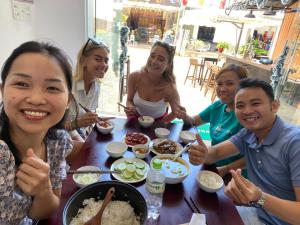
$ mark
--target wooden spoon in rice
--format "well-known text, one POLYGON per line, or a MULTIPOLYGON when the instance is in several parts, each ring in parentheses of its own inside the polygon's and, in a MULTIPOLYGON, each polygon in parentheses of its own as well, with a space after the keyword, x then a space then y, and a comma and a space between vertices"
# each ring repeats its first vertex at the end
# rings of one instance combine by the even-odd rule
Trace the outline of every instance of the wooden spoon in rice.
POLYGON ((104 210, 108 204, 111 200, 115 192, 115 188, 113 187, 111 187, 106 194, 104 199, 102 203, 102 205, 100 209, 95 216, 91 218, 91 219, 84 223, 84 225, 101 225, 102 213, 103 215, 104 210))

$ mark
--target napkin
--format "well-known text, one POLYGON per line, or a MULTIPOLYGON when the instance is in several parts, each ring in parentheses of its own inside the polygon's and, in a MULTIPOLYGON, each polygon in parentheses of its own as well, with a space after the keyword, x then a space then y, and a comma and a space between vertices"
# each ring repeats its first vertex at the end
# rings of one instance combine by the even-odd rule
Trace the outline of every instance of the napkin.
POLYGON ((193 213, 192 217, 189 223, 181 224, 179 225, 206 225, 206 221, 205 214, 193 213))

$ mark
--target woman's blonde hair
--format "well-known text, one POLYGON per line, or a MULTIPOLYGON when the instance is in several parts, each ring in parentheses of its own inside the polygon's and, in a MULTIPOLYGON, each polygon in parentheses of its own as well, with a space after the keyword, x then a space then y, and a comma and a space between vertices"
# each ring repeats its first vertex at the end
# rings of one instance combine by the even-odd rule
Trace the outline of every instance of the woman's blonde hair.
POLYGON ((78 53, 77 57, 77 61, 76 68, 74 76, 75 81, 79 81, 83 80, 84 72, 84 68, 83 63, 85 58, 89 56, 93 50, 98 49, 103 49, 110 53, 110 50, 108 46, 103 42, 99 42, 91 38, 90 37, 84 45, 83 45, 78 53))
POLYGON ((223 73, 228 72, 235 72, 239 78, 240 80, 248 77, 248 70, 244 67, 239 65, 233 64, 225 64, 216 75, 215 78, 215 80, 219 80, 218 79, 223 73))

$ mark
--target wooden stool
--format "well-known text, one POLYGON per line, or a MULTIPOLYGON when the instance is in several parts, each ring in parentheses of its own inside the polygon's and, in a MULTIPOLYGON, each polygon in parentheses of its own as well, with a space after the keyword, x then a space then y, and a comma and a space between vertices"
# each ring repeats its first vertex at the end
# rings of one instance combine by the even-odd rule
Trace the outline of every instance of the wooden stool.
POLYGON ((184 83, 185 84, 187 80, 188 79, 192 80, 192 83, 195 88, 196 81, 200 78, 198 78, 198 69, 199 71, 199 75, 201 71, 201 68, 202 64, 198 62, 198 59, 194 58, 190 58, 190 63, 186 77, 184 83), (192 75, 189 75, 192 65, 194 68, 192 75))
POLYGON ((212 64, 210 67, 210 73, 207 81, 205 85, 205 89, 204 94, 205 97, 208 91, 210 87, 211 88, 213 89, 213 90, 211 98, 212 102, 214 100, 216 96, 215 83, 215 77, 218 72, 219 72, 220 68, 219 66, 212 64))

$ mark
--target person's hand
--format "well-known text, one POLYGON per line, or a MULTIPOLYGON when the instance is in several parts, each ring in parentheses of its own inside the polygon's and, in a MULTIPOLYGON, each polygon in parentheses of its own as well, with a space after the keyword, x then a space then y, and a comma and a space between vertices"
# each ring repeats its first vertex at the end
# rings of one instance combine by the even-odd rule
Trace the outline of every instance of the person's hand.
POLYGON ((197 132, 196 136, 196 140, 197 138, 198 145, 191 145, 191 147, 188 152, 189 156, 189 160, 191 164, 196 165, 203 164, 208 153, 208 150, 205 144, 199 134, 197 132))
POLYGON ((237 203, 248 204, 253 201, 257 201, 260 197, 262 193, 262 191, 256 186, 251 182, 245 178, 241 176, 241 169, 235 170, 237 171, 232 170, 230 171, 232 176, 232 178, 228 185, 225 188, 225 194, 235 202, 237 203))
POLYGON ((45 162, 37 156, 34 153, 33 149, 29 148, 17 171, 16 176, 17 177, 16 182, 17 184, 24 193, 30 196, 38 197, 42 197, 43 195, 52 191, 52 186, 50 180, 50 166, 45 162))
POLYGON ((185 120, 187 120, 188 114, 187 116, 186 109, 186 108, 180 105, 177 105, 176 109, 174 110, 174 114, 177 118, 185 120))
POLYGON ((94 124, 95 123, 97 123, 99 119, 98 118, 98 114, 93 112, 88 112, 82 115, 78 118, 77 117, 77 122, 78 128, 84 127, 88 127, 94 124))
POLYGON ((228 168, 228 166, 224 165, 226 166, 223 166, 217 167, 218 172, 221 177, 223 177, 229 173, 228 168))
POLYGON ((124 109, 125 114, 126 112, 127 117, 138 115, 138 114, 134 105, 130 105, 128 106, 125 108, 124 109))

